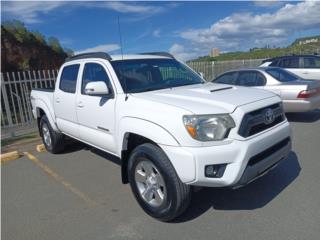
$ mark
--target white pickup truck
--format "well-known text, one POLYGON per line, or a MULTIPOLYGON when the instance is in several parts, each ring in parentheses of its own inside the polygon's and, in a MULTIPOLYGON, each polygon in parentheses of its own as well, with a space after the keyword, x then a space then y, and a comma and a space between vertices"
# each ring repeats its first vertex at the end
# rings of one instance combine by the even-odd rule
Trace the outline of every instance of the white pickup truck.
POLYGON ((281 98, 268 91, 205 82, 197 73, 167 53, 155 53, 119 56, 110 56, 105 53, 88 53, 68 58, 59 71, 54 90, 39 89, 31 91, 31 98, 34 117, 38 120, 39 131, 47 150, 52 153, 57 153, 63 150, 66 135, 114 155, 121 159, 122 181, 130 184, 135 198, 148 215, 164 221, 169 221, 177 217, 187 208, 191 195, 191 186, 220 187, 240 187, 256 179, 277 165, 279 161, 287 157, 291 149, 291 133, 289 124, 283 112, 281 98))

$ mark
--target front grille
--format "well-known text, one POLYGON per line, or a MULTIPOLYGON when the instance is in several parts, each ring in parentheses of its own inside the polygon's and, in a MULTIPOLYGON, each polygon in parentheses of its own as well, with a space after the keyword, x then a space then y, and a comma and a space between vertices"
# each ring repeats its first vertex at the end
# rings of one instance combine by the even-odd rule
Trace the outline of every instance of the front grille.
POLYGON ((290 138, 288 137, 267 149, 256 155, 250 158, 249 162, 248 163, 249 166, 252 166, 268 157, 269 156, 273 154, 282 148, 288 145, 290 141, 290 138))
POLYGON ((243 137, 248 137, 256 134, 274 126, 285 120, 285 116, 283 111, 282 104, 278 103, 270 106, 259 109, 245 114, 239 129, 238 134, 243 137), (272 112, 274 118, 272 122, 270 122, 266 121, 266 114, 268 110, 268 113, 272 112))

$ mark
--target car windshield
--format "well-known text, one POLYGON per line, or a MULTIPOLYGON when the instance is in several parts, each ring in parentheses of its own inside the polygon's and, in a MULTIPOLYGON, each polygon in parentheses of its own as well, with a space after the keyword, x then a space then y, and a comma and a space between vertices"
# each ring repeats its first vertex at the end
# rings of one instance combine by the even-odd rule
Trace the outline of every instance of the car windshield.
POLYGON ((271 69, 266 69, 265 71, 277 80, 281 82, 288 82, 297 80, 298 78, 297 76, 285 70, 276 68, 269 68, 271 69))
POLYGON ((173 59, 137 59, 133 60, 122 60, 110 61, 117 75, 123 89, 127 93, 134 93, 150 91, 181 86, 204 83, 204 80, 197 74, 191 70, 183 64, 173 59))

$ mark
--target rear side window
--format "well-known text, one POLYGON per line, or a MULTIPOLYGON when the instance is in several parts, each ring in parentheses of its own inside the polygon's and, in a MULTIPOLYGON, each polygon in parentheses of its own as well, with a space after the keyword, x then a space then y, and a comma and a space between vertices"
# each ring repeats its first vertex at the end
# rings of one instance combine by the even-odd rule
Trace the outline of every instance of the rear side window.
POLYGON ((265 78, 261 73, 254 71, 242 71, 244 72, 239 72, 239 76, 237 81, 237 85, 250 87, 253 86, 261 86, 265 85, 265 78))
POLYGON ((320 58, 314 57, 304 57, 303 60, 304 64, 304 68, 320 68, 320 58))
POLYGON ((218 83, 225 84, 235 85, 236 83, 237 72, 230 72, 232 73, 227 73, 220 76, 213 81, 214 83, 218 83))
POLYGON ((78 64, 74 65, 71 65, 64 67, 60 79, 60 83, 59 87, 62 91, 70 93, 75 93, 76 91, 76 86, 78 73, 80 65, 78 64))
POLYGON ((280 61, 278 65, 280 66, 278 67, 287 68, 299 68, 299 58, 297 57, 291 57, 289 58, 284 58, 281 60, 280 61))
POLYGON ((111 86, 109 78, 103 66, 99 64, 95 63, 86 63, 84 68, 82 80, 81 90, 81 94, 85 94, 85 86, 90 82, 94 82, 101 81, 105 82, 109 89, 110 90, 111 90, 111 86))

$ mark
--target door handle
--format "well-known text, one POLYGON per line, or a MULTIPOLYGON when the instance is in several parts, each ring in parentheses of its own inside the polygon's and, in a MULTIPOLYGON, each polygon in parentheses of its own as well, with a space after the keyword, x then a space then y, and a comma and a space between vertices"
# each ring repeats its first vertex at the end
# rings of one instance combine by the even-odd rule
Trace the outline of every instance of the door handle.
POLYGON ((78 102, 77 106, 79 107, 77 108, 83 108, 84 106, 85 105, 81 102, 78 102))
POLYGON ((56 103, 60 103, 60 99, 58 98, 55 99, 56 103))

